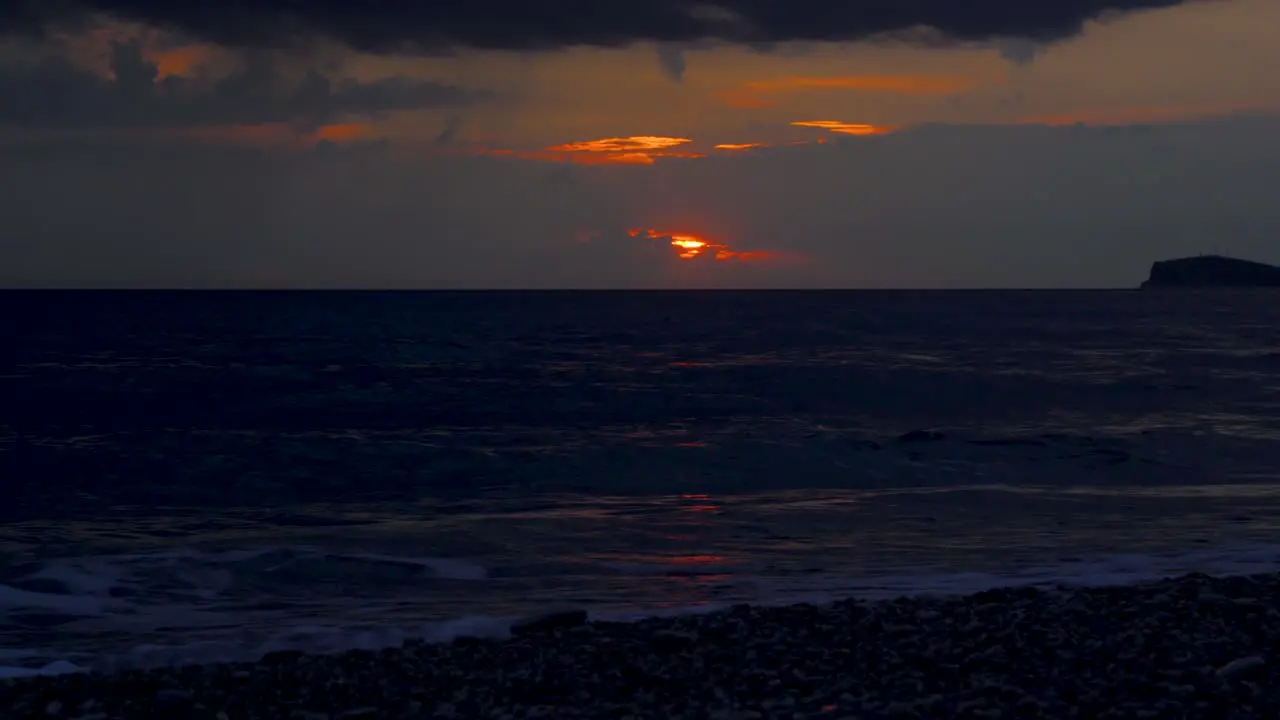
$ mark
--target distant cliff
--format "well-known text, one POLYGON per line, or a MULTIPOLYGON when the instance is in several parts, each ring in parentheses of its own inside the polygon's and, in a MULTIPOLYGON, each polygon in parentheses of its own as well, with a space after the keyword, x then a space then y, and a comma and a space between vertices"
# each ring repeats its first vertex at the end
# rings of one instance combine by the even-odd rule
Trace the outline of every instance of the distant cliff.
POLYGON ((1206 255, 1155 262, 1151 268, 1149 278, 1142 284, 1141 288, 1251 287, 1280 287, 1280 268, 1262 263, 1214 255, 1206 255))

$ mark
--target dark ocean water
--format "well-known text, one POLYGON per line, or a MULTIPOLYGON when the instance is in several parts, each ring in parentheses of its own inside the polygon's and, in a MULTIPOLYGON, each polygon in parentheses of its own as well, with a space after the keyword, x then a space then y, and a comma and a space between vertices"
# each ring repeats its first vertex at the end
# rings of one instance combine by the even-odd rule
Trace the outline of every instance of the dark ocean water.
POLYGON ((2 293, 0 307, 9 338, 0 348, 0 663, 35 665, 60 657, 85 665, 240 657, 283 645, 320 649, 502 630, 503 618, 566 604, 623 616, 840 595, 962 591, 1007 582, 1114 582, 1191 569, 1221 572, 1280 568, 1280 296, 1273 292, 904 292, 2 293))

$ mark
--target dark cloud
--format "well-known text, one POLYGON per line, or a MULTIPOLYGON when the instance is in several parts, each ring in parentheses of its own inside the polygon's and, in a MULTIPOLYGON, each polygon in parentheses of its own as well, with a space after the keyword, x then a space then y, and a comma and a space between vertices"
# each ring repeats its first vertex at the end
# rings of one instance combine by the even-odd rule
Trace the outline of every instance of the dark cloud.
POLYGON ((683 82, 686 66, 686 62, 682 46, 670 44, 662 44, 657 47, 657 55, 660 66, 664 74, 674 82, 679 83, 683 82))
POLYGON ((1042 50, 1041 46, 1036 42, 1020 38, 1014 38, 1001 41, 998 45, 998 49, 1002 58, 1017 65, 1028 65, 1032 63, 1042 50))
POLYGON ((439 148, 445 148, 453 146, 457 140, 458 136, 462 129, 463 118, 459 115, 454 115, 449 119, 444 128, 436 137, 433 141, 433 146, 439 148))
POLYGON ((0 95, 9 101, 0 104, 0 125, 52 129, 170 127, 279 123, 314 127, 350 117, 373 117, 392 111, 464 105, 480 100, 481 95, 449 85, 396 77, 367 82, 334 80, 314 69, 297 82, 289 82, 266 56, 249 53, 240 69, 219 78, 170 76, 158 80, 158 67, 144 57, 138 42, 114 44, 111 59, 113 78, 101 77, 56 58, 33 65, 0 65, 0 95))
POLYGON ((776 41, 849 40, 927 28, 951 41, 974 41, 1013 37, 1049 41, 1076 35, 1084 22, 1110 13, 1175 6, 1192 0, 832 0, 512 0, 432 0, 420 3, 397 0, 226 0, 219 2, 176 2, 172 0, 11 0, 0 4, 0 28, 29 31, 86 22, 101 15, 177 30, 204 40, 233 45, 286 46, 310 37, 333 38, 365 51, 436 51, 461 46, 496 49, 532 49, 582 45, 618 45, 638 41, 686 41, 720 39, 765 46, 776 41))

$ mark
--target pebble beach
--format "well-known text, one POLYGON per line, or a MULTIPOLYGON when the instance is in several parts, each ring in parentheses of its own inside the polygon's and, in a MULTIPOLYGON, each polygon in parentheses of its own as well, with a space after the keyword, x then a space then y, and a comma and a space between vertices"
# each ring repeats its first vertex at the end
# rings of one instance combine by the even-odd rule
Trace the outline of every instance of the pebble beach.
POLYGON ((621 623, 589 622, 584 612, 568 610, 518 623, 504 639, 463 638, 439 644, 409 642, 398 648, 327 655, 278 652, 251 663, 196 665, 101 674, 81 673, 0 681, 0 715, 7 719, 62 718, 95 719, 320 720, 367 718, 726 718, 860 718, 1280 718, 1280 574, 1222 577, 1194 574, 1139 585, 1066 589, 1007 588, 954 597, 907 597, 883 601, 844 600, 827 605, 737 606, 716 612, 621 623))

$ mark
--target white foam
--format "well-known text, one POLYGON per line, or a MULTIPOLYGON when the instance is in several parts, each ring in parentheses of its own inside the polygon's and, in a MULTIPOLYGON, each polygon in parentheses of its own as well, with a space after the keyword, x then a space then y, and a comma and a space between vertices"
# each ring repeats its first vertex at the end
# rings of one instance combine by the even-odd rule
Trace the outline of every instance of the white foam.
MULTIPOLYGON (((135 608, 136 613, 105 618, 113 630, 130 634, 177 628, 209 628, 197 641, 165 643, 164 638, 182 638, 183 632, 161 632, 159 641, 97 655, 42 649, 7 649, 0 656, 9 667, 0 668, 0 677, 22 677, 91 668, 101 670, 181 664, 254 660, 277 649, 329 654, 355 648, 372 649, 397 646, 408 640, 444 643, 460 636, 499 637, 508 636, 514 617, 474 615, 423 622, 359 624, 316 617, 294 620, 275 617, 264 623, 238 625, 235 613, 222 614, 192 607, 168 605, 135 608)), ((903 596, 964 595, 1001 586, 1069 587, 1129 584, 1196 572, 1222 576, 1280 571, 1280 545, 1244 544, 1164 554, 1121 554, 978 572, 909 572, 838 579, 816 574, 782 577, 735 576, 735 585, 751 587, 750 602, 760 605, 781 605, 803 602, 820 604, 851 597, 875 600, 903 596)), ((594 620, 633 621, 646 618, 711 612, 740 601, 711 601, 671 607, 586 607, 594 620)), ((95 610, 104 598, 51 595, 9 589, 0 598, 49 609, 95 610)), ((441 575, 452 573, 468 580, 484 577, 472 563, 438 566, 433 558, 386 558, 370 554, 366 559, 420 564, 441 575)), ((638 574, 667 571, 666 565, 640 563, 625 569, 638 574)))
POLYGON ((1245 575, 1280 571, 1280 546, 1265 544, 1239 544, 1215 548, 1159 554, 1120 554, 1094 558, 1074 559, 988 572, 907 573, 860 578, 834 584, 825 580, 757 580, 763 600, 771 604, 793 602, 800 598, 822 602, 851 596, 869 599, 883 599, 904 596, 937 596, 966 595, 998 587, 1083 587, 1129 585, 1197 572, 1218 576, 1245 575))
POLYGON ((399 627, 389 626, 348 627, 315 623, 298 623, 279 627, 275 635, 259 641, 212 640, 197 643, 140 645, 109 657, 97 657, 92 664, 95 669, 109 671, 131 667, 151 667, 197 663, 255 661, 274 651, 299 651, 311 654, 329 654, 358 649, 373 650, 399 646, 408 641, 435 643, 448 642, 460 637, 500 638, 509 636, 511 626, 518 619, 508 617, 466 616, 427 623, 399 627))
POLYGON ((0 679, 8 679, 58 675, 84 671, 85 669, 66 661, 55 661, 39 668, 9 667, 0 666, 0 679))
POLYGON ((105 555, 86 558, 58 558, 48 560, 37 570, 18 579, 23 582, 42 580, 60 585, 66 592, 41 592, 0 584, 0 611, 15 609, 56 611, 70 614, 95 615, 126 610, 132 604, 116 596, 146 594, 144 575, 160 572, 179 583, 167 590, 171 593, 205 601, 218 598, 234 587, 241 564, 265 558, 279 557, 277 563, 262 570, 277 570, 299 561, 329 558, 406 566, 420 567, 440 579, 478 581, 488 578, 488 570, 483 565, 459 558, 433 557, 409 557, 375 553, 338 551, 316 546, 271 546, 250 549, 218 550, 184 548, 148 553, 105 555))
MULTIPOLYGON (((323 553, 331 557, 387 563, 419 566, 431 570, 437 578, 457 580, 483 580, 488 578, 488 570, 481 565, 463 560, 452 558, 428 557, 413 557, 395 556, 373 553, 326 552, 323 553)), ((312 548, 307 548, 313 552, 320 552, 312 548)))
POLYGON ((84 596, 37 592, 25 590, 6 585, 0 585, 0 610, 9 611, 50 611, 72 615, 94 616, 104 614, 114 609, 124 609, 124 604, 93 596, 84 596))
POLYGON ((50 562, 24 578, 28 580, 42 579, 59 583, 72 593, 78 595, 107 596, 118 583, 124 574, 122 570, 113 563, 110 557, 103 558, 62 560, 50 562))

